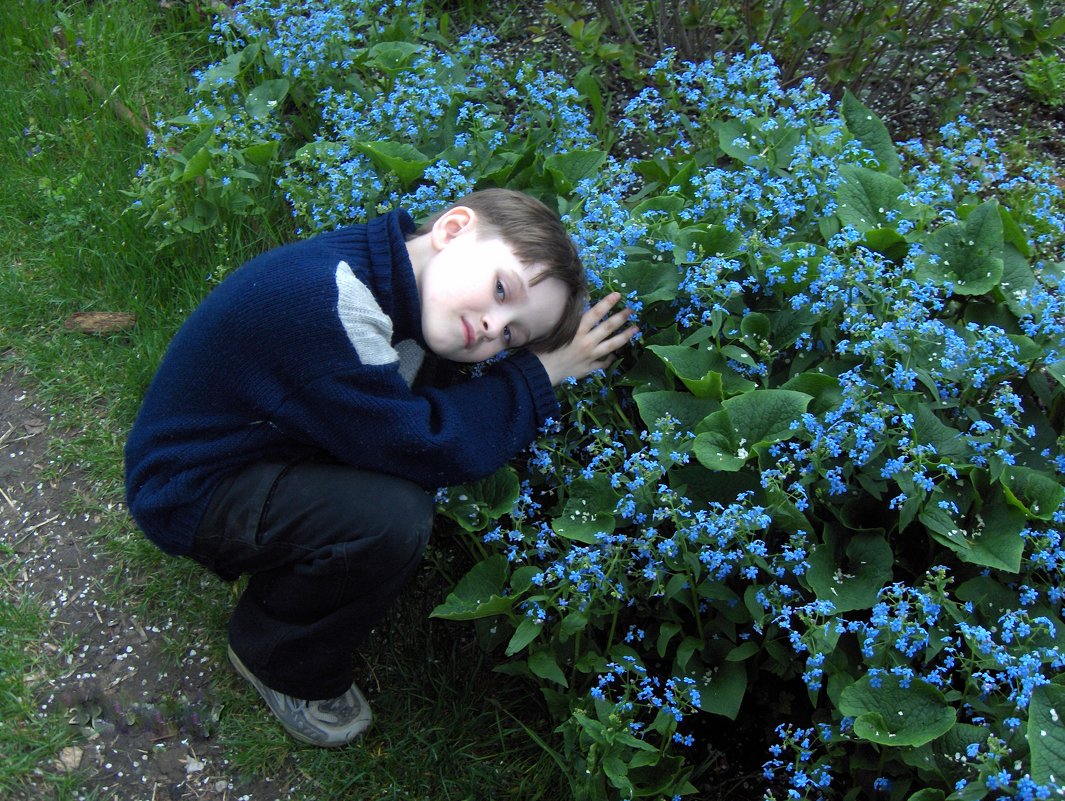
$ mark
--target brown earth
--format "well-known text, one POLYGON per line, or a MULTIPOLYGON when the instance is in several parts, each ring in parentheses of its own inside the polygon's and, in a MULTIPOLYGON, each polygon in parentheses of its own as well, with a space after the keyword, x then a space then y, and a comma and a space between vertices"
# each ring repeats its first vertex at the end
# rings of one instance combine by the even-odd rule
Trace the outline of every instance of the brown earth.
POLYGON ((19 382, 17 374, 0 364, 0 546, 15 553, 21 564, 14 585, 4 589, 14 597, 33 596, 46 611, 50 622, 43 641, 34 647, 63 669, 56 679, 34 674, 24 677, 38 701, 40 715, 60 713, 83 735, 39 766, 37 779, 24 790, 24 799, 51 798, 54 792, 45 774, 58 772, 83 774, 82 788, 95 799, 238 801, 267 801, 286 795, 285 782, 263 778, 249 781, 238 777, 212 734, 220 713, 212 688, 213 660, 209 662, 195 634, 172 620, 151 624, 114 602, 116 577, 102 549, 91 543, 100 519, 74 511, 80 494, 90 492, 86 480, 75 470, 50 471, 50 438, 67 436, 62 428, 19 382), (62 479, 45 477, 58 471, 62 479))

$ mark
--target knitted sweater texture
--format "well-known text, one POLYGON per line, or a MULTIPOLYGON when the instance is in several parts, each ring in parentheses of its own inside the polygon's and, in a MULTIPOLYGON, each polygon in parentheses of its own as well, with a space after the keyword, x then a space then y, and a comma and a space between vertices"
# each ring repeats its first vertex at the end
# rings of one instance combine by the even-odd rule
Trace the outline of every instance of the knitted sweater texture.
POLYGON ((419 295, 404 239, 415 228, 407 213, 398 210, 363 225, 344 228, 269 251, 244 265, 223 281, 192 314, 173 340, 148 390, 125 449, 128 506, 141 529, 161 548, 173 554, 186 553, 214 488, 223 477, 255 462, 325 455, 356 467, 402 476, 429 490, 484 477, 506 463, 533 440, 539 427, 559 409, 546 372, 535 355, 517 350, 475 378, 447 388, 411 387, 424 352, 419 295))

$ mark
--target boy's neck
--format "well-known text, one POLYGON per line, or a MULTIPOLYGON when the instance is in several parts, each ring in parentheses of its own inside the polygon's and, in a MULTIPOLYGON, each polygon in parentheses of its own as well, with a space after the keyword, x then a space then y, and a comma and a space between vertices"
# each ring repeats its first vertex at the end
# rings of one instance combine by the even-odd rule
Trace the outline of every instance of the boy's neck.
POLYGON ((416 282, 420 289, 424 268, 431 258, 433 251, 430 234, 422 234, 406 241, 407 251, 416 282))

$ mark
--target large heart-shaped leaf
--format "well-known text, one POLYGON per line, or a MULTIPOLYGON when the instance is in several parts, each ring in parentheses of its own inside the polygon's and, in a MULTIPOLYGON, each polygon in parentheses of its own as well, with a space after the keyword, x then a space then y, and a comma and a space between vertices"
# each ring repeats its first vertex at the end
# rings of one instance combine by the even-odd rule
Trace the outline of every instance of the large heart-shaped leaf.
POLYGON ((479 562, 462 578, 443 603, 433 609, 429 616, 451 620, 468 620, 502 614, 510 611, 513 603, 512 598, 500 596, 506 581, 508 563, 505 556, 497 554, 479 562))
POLYGON ((881 534, 859 533, 851 536, 846 547, 846 560, 837 560, 834 549, 826 544, 816 547, 811 554, 807 578, 818 599, 831 602, 838 613, 871 608, 876 602, 879 591, 891 578, 894 555, 891 547, 881 534))
POLYGON ((840 109, 846 128, 878 159, 882 171, 897 177, 900 172, 900 161, 887 127, 873 111, 860 102, 849 90, 845 90, 840 109))
POLYGON ((887 174, 855 165, 841 165, 840 172, 842 179, 837 190, 837 215, 842 223, 862 233, 891 226, 888 212, 897 211, 899 206, 898 197, 907 190, 902 182, 887 174))
POLYGON ((1049 521, 1065 499, 1065 488, 1047 473, 1018 465, 1008 468, 1003 477, 1003 484, 1007 500, 1032 518, 1049 521))
POLYGON ((758 444, 770 444, 792 437, 792 424, 801 417, 812 399, 808 394, 792 390, 768 389, 749 392, 726 399, 722 404, 728 415, 740 441, 750 443, 748 447, 758 444))
POLYGON ((957 295, 978 295, 991 291, 1002 279, 1004 269, 1003 250, 1004 245, 1002 219, 994 200, 983 203, 973 210, 965 221, 944 226, 931 233, 926 239, 925 246, 928 253, 936 258, 935 264, 931 259, 922 259, 917 278, 939 284, 950 284, 957 295))
POLYGON ((1027 738, 1031 752, 1031 776, 1038 784, 1047 784, 1054 780, 1060 785, 1065 779, 1065 687, 1054 685, 1044 685, 1035 689, 1032 694, 1029 708, 1027 738))
POLYGON ((862 739, 882 745, 897 747, 919 746, 929 742, 949 731, 956 721, 956 710, 947 703, 942 693, 931 685, 918 679, 911 680, 905 688, 898 677, 889 675, 880 677, 875 681, 868 676, 864 676, 841 692, 839 707, 842 714, 855 717, 854 733, 862 739))
POLYGON ((426 168, 433 162, 413 146, 405 143, 386 141, 355 143, 355 147, 370 158, 379 169, 394 173, 401 182, 406 186, 421 178, 426 168))

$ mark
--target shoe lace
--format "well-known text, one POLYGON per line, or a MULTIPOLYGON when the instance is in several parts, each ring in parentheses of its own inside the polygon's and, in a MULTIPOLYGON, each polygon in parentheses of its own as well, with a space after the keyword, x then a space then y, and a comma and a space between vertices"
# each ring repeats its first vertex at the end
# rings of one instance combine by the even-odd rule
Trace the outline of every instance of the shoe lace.
POLYGON ((361 706, 355 698, 350 698, 348 693, 337 698, 324 700, 306 701, 306 707, 310 715, 325 722, 336 724, 348 721, 356 717, 360 710, 361 706))

